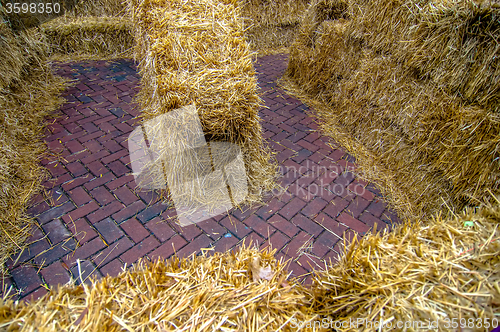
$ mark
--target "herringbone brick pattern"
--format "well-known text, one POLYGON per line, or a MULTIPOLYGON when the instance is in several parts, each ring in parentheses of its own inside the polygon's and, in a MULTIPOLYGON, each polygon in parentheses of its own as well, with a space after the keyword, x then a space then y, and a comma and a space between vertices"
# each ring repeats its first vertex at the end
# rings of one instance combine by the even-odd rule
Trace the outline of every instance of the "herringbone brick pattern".
POLYGON ((287 55, 272 55, 259 58, 255 64, 263 98, 267 107, 261 110, 263 135, 276 154, 283 176, 280 182, 288 190, 266 197, 266 205, 234 211, 187 227, 179 227, 173 220, 176 211, 160 201, 155 194, 137 190, 131 171, 126 139, 137 123, 135 119, 139 112, 131 102, 138 89, 138 74, 132 61, 105 62, 101 61, 56 64, 58 74, 78 80, 77 84, 64 93, 68 103, 61 107, 59 117, 48 125, 45 140, 54 156, 43 161, 52 176, 44 183, 46 193, 35 198, 29 211, 38 221, 27 250, 19 253, 7 263, 11 274, 3 283, 18 289, 20 298, 35 298, 44 294, 47 287, 72 281, 78 283, 92 276, 115 275, 141 258, 167 258, 175 254, 182 256, 200 253, 203 248, 211 248, 215 251, 225 251, 250 241, 261 248, 269 246, 277 250, 277 257, 291 260, 289 267, 295 276, 303 275, 329 261, 335 261, 341 250, 343 238, 349 239, 354 232, 364 234, 377 223, 379 230, 399 221, 395 214, 386 209, 378 191, 372 186, 356 178, 352 171, 356 168, 355 160, 334 142, 320 134, 314 117, 310 116, 306 106, 277 87, 276 80, 286 68, 287 55))

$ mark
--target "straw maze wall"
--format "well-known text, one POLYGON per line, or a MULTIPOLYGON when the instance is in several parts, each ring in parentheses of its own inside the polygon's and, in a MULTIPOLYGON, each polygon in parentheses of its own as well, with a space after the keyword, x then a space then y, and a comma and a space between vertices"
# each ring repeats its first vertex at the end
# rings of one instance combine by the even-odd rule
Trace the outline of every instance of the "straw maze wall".
POLYGON ((291 89, 318 104, 318 112, 324 121, 323 129, 354 154, 361 166, 361 170, 368 179, 379 183, 392 203, 406 217, 413 218, 450 208, 460 208, 469 203, 475 204, 489 196, 488 190, 498 190, 500 183, 500 123, 499 108, 500 46, 497 41, 500 34, 499 6, 458 0, 446 4, 428 1, 408 1, 404 3, 390 0, 356 1, 319 0, 313 3, 305 15, 293 46, 287 76, 291 89))
MULTIPOLYGON (((135 45, 132 20, 127 12, 126 4, 119 0, 98 0, 94 1, 69 1, 65 6, 65 15, 46 22, 40 26, 51 46, 50 52, 54 58, 65 59, 74 59, 91 58, 95 59, 110 58, 124 58, 132 56, 131 48, 135 45)), ((244 22, 246 39, 252 50, 263 54, 281 51, 290 45, 298 28, 301 16, 307 8, 310 0, 241 0, 239 4, 244 22)))
POLYGON ((46 149, 40 140, 44 132, 43 120, 63 102, 59 95, 65 84, 62 78, 54 76, 45 61, 47 57, 47 49, 45 44, 39 40, 43 37, 36 31, 13 31, 0 8, 0 156, 0 241, 2 245, 0 249, 0 269, 3 273, 3 264, 8 256, 23 244, 29 233, 32 220, 25 212, 26 206, 32 195, 40 189, 40 185, 45 173, 38 160, 46 149))
MULTIPOLYGON (((228 273, 229 282, 236 279, 238 288, 227 289, 227 281, 217 269, 225 272, 245 269, 249 266, 242 259, 211 263, 200 259, 191 264, 175 262, 169 265, 169 272, 177 272, 181 269, 198 269, 187 282, 178 283, 170 274, 150 272, 167 271, 159 262, 144 273, 122 275, 118 278, 104 281, 91 288, 72 288, 57 292, 52 300, 46 298, 26 307, 11 302, 1 306, 0 324, 12 324, 28 330, 44 326, 54 330, 105 327, 116 329, 118 322, 135 327, 157 324, 151 318, 190 327, 193 321, 218 324, 229 327, 230 323, 223 315, 215 315, 213 311, 201 310, 205 315, 200 318, 199 306, 202 295, 195 293, 185 301, 185 293, 179 290, 179 285, 187 290, 196 292, 203 280, 208 284, 209 292, 217 292, 218 301, 211 302, 217 310, 239 309, 230 316, 242 326, 252 324, 263 329, 279 327, 294 314, 304 320, 313 317, 383 319, 413 320, 418 319, 435 319, 437 307, 444 317, 491 318, 498 314, 498 266, 498 208, 489 208, 451 220, 432 220, 430 225, 414 225, 383 236, 368 236, 358 247, 353 247, 334 270, 321 275, 314 289, 299 288, 296 283, 290 282, 292 289, 283 279, 249 283, 253 270, 248 275, 228 273), (181 314, 174 316, 171 310, 164 310, 158 316, 158 304, 172 305, 173 299, 184 304, 181 314), (143 305, 137 305, 136 298, 127 292, 146 294, 143 305), (229 296, 227 291, 239 294, 243 287, 246 296, 229 296), (473 228, 464 227, 464 220, 474 220, 473 228), (485 244, 477 254, 474 249, 477 243, 485 244), (277 303, 270 316, 269 306, 275 299, 277 303), (83 309, 81 302, 94 304, 83 309), (101 310, 106 304, 113 307, 108 310, 101 310), (296 297, 289 301, 285 297, 291 294, 296 297), (301 307, 294 306, 294 301, 300 301, 301 307), (139 314, 130 307, 142 309, 139 314), (265 292, 260 298, 253 295, 265 292), (137 287, 133 290, 129 289, 131 284, 137 287), (401 273, 406 270, 414 273, 401 273)), ((363 62, 354 62, 355 74, 362 73, 360 64, 377 73, 376 67, 368 65, 371 58, 362 54, 363 62)), ((362 41, 348 45, 358 50, 374 51, 362 41)), ((419 84, 433 82, 407 74, 419 84)), ((350 74, 346 71, 336 77, 340 83, 350 74)), ((333 60, 326 68, 347 63, 333 60)), ((333 9, 325 17, 339 17, 333 9)), ((340 137, 349 147, 350 140, 340 137)), ((387 76, 381 75, 382 82, 387 81, 387 76)), ((186 281, 184 272, 179 279, 186 281)), ((348 18, 342 9, 341 17, 348 18)), ((387 53, 374 54, 389 57, 387 53)), ((275 269, 275 263, 270 263, 271 269, 275 269)), ((182 306, 173 305, 174 310, 182 306)), ((324 89, 316 83, 316 88, 324 89)))

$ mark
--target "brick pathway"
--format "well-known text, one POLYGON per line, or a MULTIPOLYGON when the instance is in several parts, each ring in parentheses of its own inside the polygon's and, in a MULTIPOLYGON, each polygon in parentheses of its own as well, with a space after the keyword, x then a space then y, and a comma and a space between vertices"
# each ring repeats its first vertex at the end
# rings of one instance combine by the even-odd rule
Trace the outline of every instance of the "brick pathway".
POLYGON ((350 172, 355 166, 354 159, 338 147, 331 149, 328 138, 319 136, 314 118, 307 115, 307 107, 278 88, 275 81, 286 69, 287 55, 273 55, 259 58, 255 64, 267 109, 261 110, 265 138, 276 152, 283 174, 282 182, 289 190, 267 198, 266 205, 222 215, 187 227, 180 227, 168 220, 176 213, 151 193, 136 190, 129 163, 126 139, 135 126, 138 112, 130 103, 138 88, 138 76, 135 65, 130 61, 107 62, 103 61, 60 64, 56 66, 58 74, 79 80, 77 84, 64 93, 68 101, 60 110, 60 117, 48 126, 46 143, 58 157, 43 161, 53 177, 43 184, 48 192, 35 198, 29 213, 36 217, 38 225, 27 249, 8 262, 11 276, 3 281, 21 291, 21 298, 39 297, 46 292, 45 286, 63 284, 74 278, 78 282, 90 275, 117 275, 125 264, 129 266, 140 258, 170 257, 175 251, 180 256, 188 256, 210 246, 216 251, 225 251, 250 240, 262 247, 269 245, 278 250, 277 257, 292 258, 289 268, 296 275, 301 275, 331 259, 335 260, 340 249, 342 236, 351 237, 354 231, 363 234, 376 223, 385 227, 398 220, 384 205, 374 187, 359 180, 350 172))

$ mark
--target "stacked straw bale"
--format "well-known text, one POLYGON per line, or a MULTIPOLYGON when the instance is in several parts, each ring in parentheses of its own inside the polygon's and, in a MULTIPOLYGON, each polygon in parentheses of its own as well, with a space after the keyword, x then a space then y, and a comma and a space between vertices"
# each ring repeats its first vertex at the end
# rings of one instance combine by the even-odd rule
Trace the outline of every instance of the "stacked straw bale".
POLYGON ((195 257, 191 260, 175 258, 166 262, 142 263, 114 278, 108 277, 88 285, 62 288, 31 304, 15 304, 9 301, 0 304, 0 326, 10 326, 12 330, 27 331, 41 326, 47 331, 74 331, 87 330, 112 331, 120 330, 137 331, 232 331, 253 330, 276 331, 286 325, 291 318, 307 321, 317 317, 308 311, 305 295, 299 292, 295 282, 288 283, 281 263, 277 262, 271 253, 241 248, 236 254, 229 253, 195 257))
POLYGON ((346 245, 341 259, 336 265, 314 273, 312 286, 303 286, 295 279, 287 280, 283 262, 274 260, 272 253, 240 248, 238 252, 198 256, 181 260, 175 257, 167 261, 143 262, 113 278, 109 277, 79 286, 66 286, 53 290, 37 301, 29 303, 17 303, 5 298, 0 303, 0 328, 16 331, 30 331, 38 329, 46 331, 72 331, 87 330, 114 331, 118 330, 139 331, 145 330, 164 331, 185 330, 198 331, 298 331, 376 331, 380 330, 415 331, 435 323, 429 330, 451 330, 452 318, 461 326, 461 331, 489 331, 494 318, 498 320, 500 313, 500 200, 493 204, 467 210, 458 216, 447 218, 437 217, 417 223, 397 226, 392 232, 369 234, 346 245), (489 329, 479 327, 479 321, 484 326, 487 318, 490 325, 489 329), (394 327, 379 328, 381 321, 394 327))
POLYGON ((126 15, 126 3, 122 0, 100 0, 86 1, 70 0, 67 2, 65 14, 74 17, 120 17, 126 15))
POLYGON ((479 5, 467 0, 442 3, 415 1, 404 2, 384 0, 364 1, 316 0, 305 15, 293 47, 285 81, 290 90, 314 103, 323 122, 324 131, 335 138, 357 157, 361 171, 368 179, 378 183, 390 202, 405 218, 414 219, 424 215, 432 215, 443 208, 460 209, 471 201, 488 199, 487 189, 499 190, 500 186, 500 118, 498 110, 498 63, 500 49, 497 41, 499 35, 498 16, 500 9, 494 5, 479 5))
POLYGON ((466 0, 439 1, 419 0, 404 1, 394 0, 352 0, 350 7, 353 20, 350 33, 364 39, 368 45, 378 51, 390 52, 401 62, 418 70, 418 76, 429 77, 449 93, 458 94, 467 101, 498 112, 500 94, 499 79, 500 75, 499 62, 500 47, 497 39, 500 32, 499 16, 500 4, 493 2, 466 0))
POLYGON ((47 46, 42 42, 43 36, 35 30, 29 30, 14 32, 10 29, 8 19, 0 13, 0 52, 7 52, 6 56, 0 64, 0 186, 0 241, 2 245, 0 249, 0 262, 2 275, 4 271, 4 263, 9 256, 22 247, 31 230, 33 220, 26 215, 25 210, 30 199, 40 188, 40 183, 45 174, 38 162, 46 147, 39 141, 44 132, 44 118, 57 108, 62 101, 58 94, 66 85, 61 78, 53 76, 49 67, 46 62, 47 54, 47 46))
MULTIPOLYGON (((142 88, 137 97, 137 101, 142 110, 142 120, 148 121, 168 112, 189 105, 195 105, 207 142, 214 141, 226 142, 237 144, 241 149, 247 174, 248 190, 247 202, 259 201, 262 191, 268 191, 275 188, 276 165, 270 163, 271 155, 268 148, 263 145, 258 113, 261 101, 257 94, 257 81, 248 46, 243 37, 243 24, 239 16, 238 2, 229 0, 223 1, 214 0, 172 1, 157 0, 159 1, 135 1, 131 3, 130 11, 136 26, 136 58, 139 62, 142 88)), ((182 169, 178 170, 170 169, 172 174, 183 173, 182 169)), ((174 137, 163 137, 165 141, 174 137)))
POLYGON ((412 29, 406 42, 401 42, 401 56, 407 65, 418 69, 421 76, 429 77, 447 92, 461 96, 468 103, 478 105, 490 111, 500 113, 500 44, 498 40, 500 33, 500 4, 476 1, 461 1, 455 0, 450 2, 437 2, 429 3, 421 12, 417 26, 412 29))
POLYGON ((257 51, 261 54, 266 54, 282 52, 291 45, 295 34, 301 20, 301 16, 306 10, 311 0, 241 0, 240 4, 242 15, 245 19, 245 37, 252 50, 257 51))
MULTIPOLYGON (((131 48, 134 44, 134 33, 131 19, 126 10, 126 3, 119 0, 100 0, 96 1, 65 2, 64 15, 49 21, 41 25, 51 47, 51 54, 54 59, 59 60, 99 59, 126 58, 132 56, 131 48)), ((252 50, 257 51, 262 55, 271 53, 284 52, 292 42, 300 21, 301 14, 305 12, 310 0, 272 0, 239 0, 238 5, 241 9, 244 20, 244 35, 252 50)))
POLYGON ((134 44, 133 24, 126 14, 126 8, 121 0, 98 0, 96 1, 79 1, 71 5, 67 4, 62 16, 40 25, 50 46, 51 57, 56 60, 104 59, 127 58, 131 57, 134 44))
POLYGON ((132 22, 128 18, 122 17, 110 17, 106 16, 100 17, 90 16, 74 17, 66 15, 46 23, 41 26, 51 47, 50 52, 53 59, 60 60, 99 59, 128 58, 132 56, 132 49, 134 45, 133 28, 132 22))
MULTIPOLYGON (((452 330, 452 318, 458 322, 461 331, 489 331, 493 329, 491 323, 495 318, 498 326, 500 319, 500 207, 498 199, 494 205, 484 206, 476 211, 468 209, 458 216, 447 219, 438 215, 431 220, 398 226, 393 232, 365 237, 347 247, 342 258, 337 265, 315 277, 316 284, 309 296, 313 304, 312 311, 334 321, 350 320, 364 323, 356 326, 355 331, 374 331, 380 329, 373 323, 387 322, 397 331, 415 331, 428 326, 430 330, 452 330), (490 323, 490 328, 486 328, 486 318, 490 323), (472 221, 472 226, 464 224, 472 221), (403 324, 397 328, 398 321, 403 324), (417 322, 423 323, 418 328, 417 322)), ((345 326, 336 331, 353 331, 345 326)), ((392 330, 389 325, 379 330, 392 330)))

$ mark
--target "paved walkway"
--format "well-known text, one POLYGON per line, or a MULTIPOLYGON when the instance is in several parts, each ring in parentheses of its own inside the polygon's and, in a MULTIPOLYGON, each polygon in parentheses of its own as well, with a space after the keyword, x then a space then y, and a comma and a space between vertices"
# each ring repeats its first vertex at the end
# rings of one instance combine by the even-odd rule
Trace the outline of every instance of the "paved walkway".
POLYGON ((46 194, 35 198, 29 211, 36 219, 38 224, 27 248, 7 263, 12 276, 3 281, 21 291, 19 298, 36 298, 47 292, 46 287, 66 283, 72 278, 79 282, 90 276, 117 275, 125 265, 129 266, 142 257, 169 257, 176 252, 180 257, 201 252, 201 248, 212 248, 216 251, 225 251, 250 240, 261 247, 272 245, 284 259, 292 258, 289 268, 295 277, 322 266, 324 261, 335 260, 341 248, 342 238, 351 236, 355 232, 364 234, 377 222, 379 229, 399 220, 387 209, 376 189, 353 176, 354 159, 327 138, 320 135, 314 118, 307 114, 307 107, 278 88, 275 81, 286 69, 287 55, 272 55, 259 58, 255 65, 267 108, 261 110, 265 138, 275 152, 283 173, 282 184, 289 187, 286 192, 266 198, 266 205, 222 215, 187 227, 180 227, 168 220, 176 213, 151 193, 137 191, 131 171, 126 139, 136 124, 134 118, 140 112, 130 104, 138 88, 139 77, 132 61, 100 61, 58 64, 56 70, 62 76, 78 79, 79 83, 64 93, 67 103, 60 108, 60 117, 48 126, 46 140, 50 150, 59 156, 42 161, 53 177, 44 183, 46 194))

